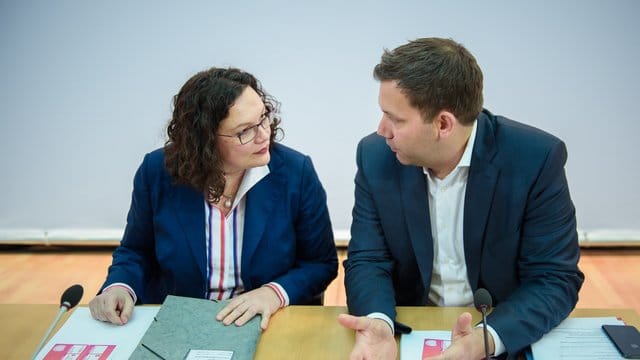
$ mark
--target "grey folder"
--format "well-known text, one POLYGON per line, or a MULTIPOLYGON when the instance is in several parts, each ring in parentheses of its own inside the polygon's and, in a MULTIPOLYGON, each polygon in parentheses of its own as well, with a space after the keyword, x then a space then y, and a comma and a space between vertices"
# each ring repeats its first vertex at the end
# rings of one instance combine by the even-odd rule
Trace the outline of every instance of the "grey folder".
POLYGON ((218 350, 233 351, 233 360, 253 359, 261 331, 259 314, 241 327, 233 325, 226 326, 215 319, 216 314, 225 306, 227 302, 217 302, 209 300, 168 295, 158 313, 129 359, 184 359, 189 350, 218 350))

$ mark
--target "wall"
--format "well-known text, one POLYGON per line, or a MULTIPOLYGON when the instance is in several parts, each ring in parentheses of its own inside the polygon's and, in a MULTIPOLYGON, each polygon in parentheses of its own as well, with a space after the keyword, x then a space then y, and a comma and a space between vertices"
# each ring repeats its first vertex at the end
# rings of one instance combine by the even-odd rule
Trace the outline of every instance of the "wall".
POLYGON ((636 108, 639 97, 640 2, 633 0, 519 1, 326 1, 309 3, 294 1, 246 2, 195 1, 104 1, 1 1, 0 6, 0 210, 0 229, 122 229, 128 209, 133 175, 144 154, 164 144, 164 127, 170 115, 172 97, 191 74, 212 66, 237 66, 256 74, 268 91, 281 101, 286 136, 283 142, 310 155, 327 190, 334 227, 341 230, 349 227, 353 202, 354 151, 359 138, 375 130, 380 114, 377 104, 378 85, 370 75, 384 48, 393 48, 413 38, 428 36, 450 37, 464 44, 476 57, 485 73, 485 106, 494 112, 550 131, 566 141, 569 151, 567 170, 581 230, 640 229, 638 218, 640 168, 636 140, 640 131, 636 108))

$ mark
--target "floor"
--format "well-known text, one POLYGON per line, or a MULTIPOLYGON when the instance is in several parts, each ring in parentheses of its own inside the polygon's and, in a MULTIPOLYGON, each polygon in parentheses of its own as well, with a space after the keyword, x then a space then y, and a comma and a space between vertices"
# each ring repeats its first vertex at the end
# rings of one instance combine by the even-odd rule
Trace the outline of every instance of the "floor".
MULTIPOLYGON (((114 248, 87 248, 13 247, 1 246, 0 251, 0 303, 58 303, 62 292, 68 287, 77 283, 83 285, 85 292, 80 304, 87 304, 97 292, 105 277, 107 268, 111 261, 111 252, 114 248)), ((640 314, 640 283, 637 278, 640 273, 640 249, 626 249, 583 249, 580 266, 586 277, 577 307, 582 308, 631 308, 640 314)), ((325 305, 346 305, 346 299, 343 285, 344 271, 340 265, 338 278, 331 284, 325 293, 325 305)), ((346 257, 346 251, 339 250, 340 262, 346 257)))

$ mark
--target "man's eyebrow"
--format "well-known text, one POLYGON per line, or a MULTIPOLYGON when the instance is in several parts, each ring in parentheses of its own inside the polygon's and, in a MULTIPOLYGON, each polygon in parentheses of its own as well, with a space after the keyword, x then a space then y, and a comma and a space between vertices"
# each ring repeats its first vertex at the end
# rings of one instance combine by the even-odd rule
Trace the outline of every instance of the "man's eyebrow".
POLYGON ((396 115, 386 110, 382 110, 383 113, 394 120, 403 120, 403 118, 396 115))

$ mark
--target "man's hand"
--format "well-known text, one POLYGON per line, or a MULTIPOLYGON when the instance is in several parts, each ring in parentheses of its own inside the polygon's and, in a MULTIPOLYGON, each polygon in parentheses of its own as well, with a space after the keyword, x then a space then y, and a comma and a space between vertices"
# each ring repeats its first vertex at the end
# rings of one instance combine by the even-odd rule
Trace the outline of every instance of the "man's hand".
POLYGON ((112 323, 118 325, 123 325, 127 323, 131 316, 134 306, 133 300, 129 292, 124 288, 120 286, 115 286, 107 289, 90 301, 89 306, 90 311, 93 318, 100 321, 112 323))
POLYGON ((266 286, 262 286, 232 299, 227 306, 220 311, 216 316, 217 321, 222 321, 224 325, 229 325, 234 322, 236 326, 241 326, 258 314, 262 314, 261 327, 264 331, 267 329, 270 317, 273 314, 280 308, 280 299, 274 290, 266 286))
MULTIPOLYGON (((428 358, 432 360, 485 359, 483 328, 473 328, 471 325, 472 317, 470 313, 466 312, 460 315, 455 326, 452 331, 452 345, 439 356, 428 358)), ((493 338, 490 333, 487 332, 490 355, 494 352, 495 345, 493 338)))
POLYGON ((397 355, 397 348, 395 339, 389 326, 384 320, 365 317, 358 317, 346 314, 340 314, 337 321, 344 327, 355 330, 355 344, 350 356, 350 360, 392 359, 396 359, 397 355))

